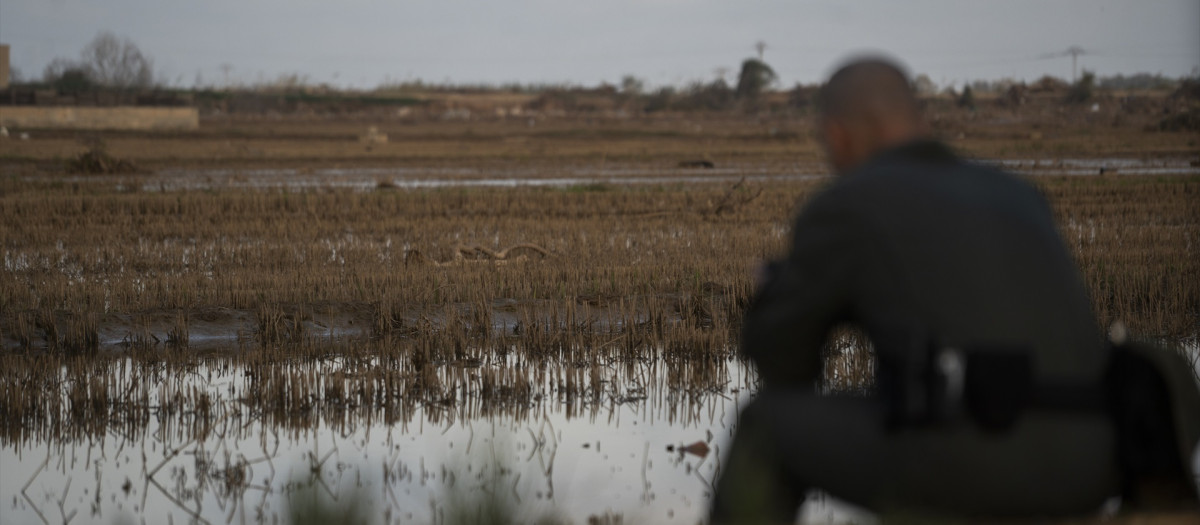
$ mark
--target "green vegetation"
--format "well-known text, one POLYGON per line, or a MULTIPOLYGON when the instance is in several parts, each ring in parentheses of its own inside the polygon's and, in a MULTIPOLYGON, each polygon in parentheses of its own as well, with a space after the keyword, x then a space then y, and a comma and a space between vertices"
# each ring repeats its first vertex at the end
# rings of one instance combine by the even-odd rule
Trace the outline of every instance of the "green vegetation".
POLYGON ((777 76, 773 69, 763 61, 751 58, 744 61, 741 66, 736 92, 739 100, 756 101, 766 89, 777 81, 777 76))
POLYGON ((1081 104, 1092 100, 1096 89, 1096 78, 1093 72, 1085 70, 1078 81, 1072 85, 1066 96, 1067 103, 1081 104))

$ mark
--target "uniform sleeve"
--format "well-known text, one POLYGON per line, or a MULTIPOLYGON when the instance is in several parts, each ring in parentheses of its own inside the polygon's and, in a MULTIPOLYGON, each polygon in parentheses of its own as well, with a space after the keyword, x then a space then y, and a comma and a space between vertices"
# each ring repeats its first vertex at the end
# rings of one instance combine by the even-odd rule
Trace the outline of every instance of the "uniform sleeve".
POLYGON ((770 264, 767 278, 748 308, 742 331, 742 350, 755 364, 763 381, 769 385, 785 384, 793 386, 815 385, 822 372, 821 349, 831 328, 841 322, 850 320, 855 289, 867 250, 860 222, 842 200, 828 192, 816 196, 799 215, 793 229, 793 243, 786 258, 770 264))

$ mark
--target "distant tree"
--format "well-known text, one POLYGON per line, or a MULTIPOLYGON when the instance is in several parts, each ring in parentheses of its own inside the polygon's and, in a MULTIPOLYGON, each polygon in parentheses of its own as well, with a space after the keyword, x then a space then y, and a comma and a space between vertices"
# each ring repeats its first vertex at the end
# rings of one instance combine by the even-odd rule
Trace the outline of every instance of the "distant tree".
POLYGON ((735 93, 721 77, 709 83, 696 82, 687 87, 684 92, 681 103, 686 109, 723 110, 731 108, 734 103, 735 93))
POLYGON ((736 90, 737 99, 752 101, 757 99, 763 91, 777 80, 777 76, 771 67, 761 60, 752 58, 743 61, 736 90))
POLYGON ((644 111, 649 112, 662 111, 669 110, 673 106, 676 95, 675 89, 669 86, 665 86, 647 96, 645 102, 644 111))
POLYGON ((278 92, 294 92, 301 91, 308 87, 310 82, 308 75, 300 73, 280 73, 274 80, 268 81, 261 81, 255 86, 256 90, 278 92))
POLYGON ((1067 103, 1083 103, 1089 101, 1093 97, 1096 80, 1095 74, 1085 69, 1078 81, 1073 84, 1067 94, 1066 99, 1067 103))
POLYGON ((92 78, 90 70, 81 63, 62 58, 54 58, 45 68, 43 74, 43 80, 58 92, 64 94, 73 94, 90 91, 95 88, 95 83, 92 78))
POLYGON ((109 88, 122 89, 149 88, 154 84, 152 61, 142 53, 138 46, 128 38, 119 37, 110 32, 105 31, 98 34, 84 49, 81 56, 83 64, 90 70, 92 80, 98 84, 109 88))
POLYGON ((639 95, 645 90, 644 82, 640 79, 632 75, 625 75, 621 81, 620 90, 622 94, 633 96, 639 95))
POLYGON ((1018 107, 1024 105, 1026 101, 1026 97, 1027 87, 1023 84, 1014 84, 1007 90, 1001 100, 1003 104, 1009 107, 1018 107))
POLYGON ((65 72, 72 69, 82 69, 83 66, 77 62, 64 58, 58 57, 53 59, 47 64, 43 70, 43 83, 52 84, 57 81, 60 76, 65 72))
POLYGON ((920 96, 932 96, 937 94, 937 85, 931 80, 929 76, 925 74, 918 74, 913 81, 913 90, 920 96))
POLYGON ((1104 77, 1097 78, 1097 86, 1102 89, 1115 90, 1147 90, 1151 89, 1168 90, 1177 88, 1180 84, 1180 80, 1166 77, 1161 74, 1138 73, 1129 76, 1119 75, 1104 77))
POLYGON ((989 81, 985 80, 974 80, 969 84, 965 87, 970 87, 974 91, 982 93, 986 93, 992 90, 992 85, 989 81))
POLYGON ((1200 77, 1194 79, 1186 78, 1181 80, 1178 87, 1170 96, 1171 99, 1178 100, 1200 101, 1200 77))
POLYGON ((54 84, 55 89, 61 93, 78 93, 90 91, 94 89, 95 85, 87 71, 82 69, 71 69, 66 71, 58 78, 54 84))
POLYGON ((807 108, 813 103, 819 88, 813 87, 807 87, 798 83, 788 92, 788 105, 794 108, 801 109, 807 108))
POLYGON ((959 107, 968 109, 972 111, 976 110, 976 103, 974 97, 972 88, 970 85, 966 85, 958 98, 957 103, 959 107))
POLYGON ((1043 93, 1047 92, 1051 93, 1060 91, 1066 89, 1068 86, 1066 82, 1053 76, 1045 75, 1029 86, 1031 92, 1039 93, 1043 93))
POLYGON ((77 93, 101 87, 121 90, 152 87, 154 83, 151 61, 127 38, 122 39, 108 32, 101 32, 83 50, 78 61, 59 57, 52 60, 43 70, 43 79, 45 83, 54 86, 60 93, 77 93))

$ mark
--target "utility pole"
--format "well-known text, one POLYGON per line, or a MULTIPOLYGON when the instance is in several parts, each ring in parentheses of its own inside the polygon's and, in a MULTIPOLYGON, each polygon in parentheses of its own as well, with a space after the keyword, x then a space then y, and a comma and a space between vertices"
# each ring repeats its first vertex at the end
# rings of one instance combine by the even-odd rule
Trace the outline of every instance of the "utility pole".
POLYGON ((757 51, 759 62, 763 61, 764 54, 767 44, 763 41, 759 41, 754 45, 757 51))
POLYGON ((228 63, 223 63, 218 67, 222 72, 223 78, 224 88, 227 92, 230 88, 230 73, 233 69, 232 65, 228 63))
POLYGON ((1070 56, 1072 59, 1072 83, 1078 82, 1078 75, 1077 62, 1078 56, 1083 55, 1090 54, 1089 52, 1077 45, 1072 45, 1064 51, 1044 54, 1038 56, 1037 59, 1052 59, 1066 56, 1070 56))
POLYGON ((1070 55, 1072 59, 1072 83, 1077 82, 1077 57, 1082 54, 1086 54, 1085 50, 1078 46, 1071 46, 1063 53, 1066 55, 1070 55))

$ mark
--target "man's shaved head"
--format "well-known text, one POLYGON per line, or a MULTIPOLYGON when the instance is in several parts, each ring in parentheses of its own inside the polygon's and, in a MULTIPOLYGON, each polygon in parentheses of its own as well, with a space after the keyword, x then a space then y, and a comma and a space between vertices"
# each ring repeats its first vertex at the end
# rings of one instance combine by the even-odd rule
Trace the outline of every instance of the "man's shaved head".
POLYGON ((828 118, 857 118, 870 117, 869 113, 881 113, 900 117, 919 118, 918 104, 906 74, 900 67, 883 59, 872 58, 852 61, 835 72, 821 90, 820 99, 822 114, 828 118))
POLYGON ((839 173, 847 171, 881 150, 926 135, 918 102, 904 70, 893 62, 879 58, 866 58, 851 61, 837 70, 820 91, 821 124, 831 162, 839 173))

